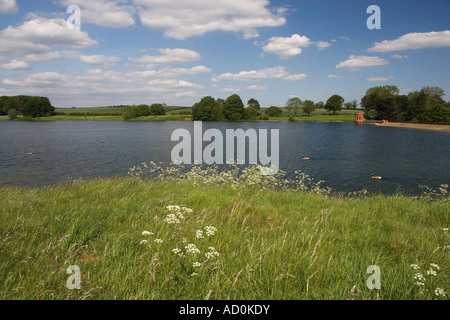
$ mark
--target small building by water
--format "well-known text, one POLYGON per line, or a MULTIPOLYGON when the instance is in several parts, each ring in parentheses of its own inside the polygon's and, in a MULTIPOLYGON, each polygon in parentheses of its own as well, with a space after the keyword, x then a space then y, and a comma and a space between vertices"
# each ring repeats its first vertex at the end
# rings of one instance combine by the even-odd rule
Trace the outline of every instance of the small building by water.
POLYGON ((361 125, 364 124, 381 124, 387 122, 389 122, 388 121, 384 119, 382 120, 366 120, 363 112, 357 112, 359 113, 355 113, 355 124, 361 125))
POLYGON ((360 112, 356 112, 358 113, 355 113, 355 123, 358 124, 364 124, 365 120, 364 113, 360 112))

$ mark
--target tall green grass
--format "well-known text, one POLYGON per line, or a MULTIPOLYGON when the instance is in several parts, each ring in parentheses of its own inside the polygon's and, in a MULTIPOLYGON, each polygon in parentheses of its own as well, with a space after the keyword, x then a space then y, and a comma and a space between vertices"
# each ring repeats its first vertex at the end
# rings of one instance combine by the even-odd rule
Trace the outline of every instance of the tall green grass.
POLYGON ((44 189, 0 188, 0 299, 264 299, 277 300, 328 299, 448 299, 449 285, 449 198, 438 201, 421 198, 411 198, 401 195, 387 196, 379 195, 350 197, 342 195, 307 191, 194 183, 190 181, 164 181, 131 177, 80 181, 44 189), (168 205, 184 206, 193 210, 176 224, 168 224, 164 220, 170 212, 168 205), (381 273, 381 290, 371 290, 366 286, 369 265, 379 266, 381 273), (66 272, 70 265, 78 265, 81 273, 81 290, 69 290, 65 284, 71 275, 66 272), (195 244, 202 253, 181 257, 172 251, 177 247, 183 252, 189 243, 195 244), (219 252, 219 257, 207 259, 205 254, 210 246, 219 252), (426 279, 424 286, 418 285, 414 275, 420 272, 426 279), (218 229, 213 236, 207 237, 204 230, 209 225, 218 229), (435 295, 436 287, 445 290, 447 296, 435 295), (203 230, 204 239, 196 238, 197 230, 203 230), (435 267, 436 276, 426 272, 435 267), (193 262, 199 262, 201 266, 194 267, 193 262), (416 265, 421 269, 415 270, 410 265, 416 265), (153 234, 141 234, 146 230, 153 234))

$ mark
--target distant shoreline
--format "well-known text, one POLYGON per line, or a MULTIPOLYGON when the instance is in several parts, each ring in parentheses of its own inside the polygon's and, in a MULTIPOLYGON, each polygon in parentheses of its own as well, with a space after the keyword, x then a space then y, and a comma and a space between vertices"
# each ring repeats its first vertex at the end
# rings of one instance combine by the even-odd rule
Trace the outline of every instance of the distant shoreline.
POLYGON ((445 131, 450 132, 450 125, 429 124, 408 123, 389 122, 385 122, 385 123, 376 124, 377 126, 392 127, 400 127, 407 128, 422 129, 440 131, 445 131))

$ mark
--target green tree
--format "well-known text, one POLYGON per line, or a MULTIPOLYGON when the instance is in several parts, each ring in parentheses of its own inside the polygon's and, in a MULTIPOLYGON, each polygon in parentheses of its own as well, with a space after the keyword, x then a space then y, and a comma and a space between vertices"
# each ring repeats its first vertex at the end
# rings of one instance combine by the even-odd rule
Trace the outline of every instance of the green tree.
MULTIPOLYGON (((212 118, 212 113, 213 109, 217 104, 216 100, 210 96, 205 96, 207 97, 202 98, 200 102, 194 104, 192 108, 192 117, 193 121, 210 121, 212 118)), ((220 110, 216 110, 217 115, 214 116, 216 117, 220 115, 218 115, 219 111, 220 110)), ((218 121, 220 120, 215 120, 218 121)))
POLYGON ((274 106, 270 106, 265 112, 265 114, 271 117, 281 117, 282 113, 282 109, 278 107, 274 106))
POLYGON ((142 105, 137 106, 137 117, 148 116, 151 114, 151 111, 149 106, 144 104, 142 105))
POLYGON ((352 101, 344 103, 345 108, 348 109, 356 109, 357 105, 357 101, 356 100, 352 100, 352 101))
POLYGON ((445 94, 444 90, 442 88, 435 86, 427 86, 422 88, 422 92, 428 97, 431 99, 441 103, 444 102, 442 98, 445 94))
POLYGON ((310 100, 305 100, 304 103, 303 112, 310 116, 311 112, 315 111, 316 108, 314 102, 310 100))
POLYGON ((219 98, 216 102, 216 104, 213 108, 211 114, 210 121, 223 121, 227 120, 225 118, 223 104, 224 106, 224 100, 220 99, 219 98))
POLYGON ((301 109, 303 106, 303 102, 297 97, 293 97, 288 100, 286 104, 286 108, 291 112, 293 112, 294 116, 297 117, 298 113, 301 109))
POLYGON ((244 120, 254 120, 258 119, 258 111, 255 107, 251 106, 247 108, 246 107, 244 114, 244 120))
POLYGON ((122 115, 124 120, 128 120, 133 119, 137 117, 137 107, 133 106, 127 106, 129 107, 125 107, 122 111, 122 115))
POLYGON ((22 105, 22 114, 27 117, 31 117, 34 118, 39 117, 50 116, 54 112, 55 108, 51 104, 48 98, 44 97, 18 96, 15 102, 22 105))
POLYGON ((318 101, 320 102, 316 103, 315 107, 317 108, 315 109, 323 109, 325 105, 323 101, 318 101))
POLYGON ((252 98, 248 101, 248 104, 247 102, 248 107, 252 107, 256 109, 258 112, 260 109, 260 105, 258 101, 256 99, 252 98))
POLYGON ((375 119, 377 116, 377 110, 375 109, 371 109, 367 114, 369 119, 375 119))
POLYGON ((230 121, 238 121, 243 119, 245 110, 244 105, 239 95, 235 94, 227 98, 224 104, 224 114, 226 119, 230 121))
POLYGON ((150 107, 150 115, 155 116, 165 115, 166 113, 166 111, 163 105, 164 104, 152 104, 150 107))
POLYGON ((17 117, 18 113, 16 109, 15 108, 11 108, 10 110, 9 108, 7 115, 8 115, 8 119, 11 120, 15 120, 17 117))
POLYGON ((344 102, 344 98, 338 95, 332 95, 327 101, 325 105, 325 109, 329 112, 335 115, 338 112, 342 110, 342 106, 344 102))

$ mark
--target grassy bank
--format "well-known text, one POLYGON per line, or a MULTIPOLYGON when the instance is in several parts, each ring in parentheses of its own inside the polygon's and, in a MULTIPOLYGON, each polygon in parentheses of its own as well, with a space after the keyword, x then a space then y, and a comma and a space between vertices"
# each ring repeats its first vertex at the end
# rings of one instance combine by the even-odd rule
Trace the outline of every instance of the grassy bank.
POLYGON ((351 198, 295 190, 279 191, 267 189, 195 184, 191 182, 152 181, 131 177, 76 182, 51 188, 39 189, 0 188, 0 257, 0 299, 289 299, 448 299, 448 296, 436 295, 437 288, 449 293, 449 236, 448 231, 450 206, 448 201, 434 201, 396 196, 364 196, 351 198), (368 278, 367 267, 377 265, 381 272, 381 290, 369 290, 365 284, 368 278), (81 276, 81 290, 70 290, 65 286, 70 275, 65 272, 70 265, 78 265, 81 276), (170 205, 181 205, 193 210, 171 210, 170 205), (416 273, 421 273, 425 280, 420 280, 416 273))

